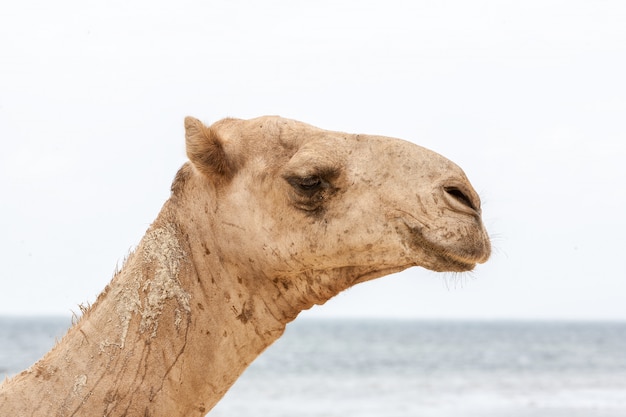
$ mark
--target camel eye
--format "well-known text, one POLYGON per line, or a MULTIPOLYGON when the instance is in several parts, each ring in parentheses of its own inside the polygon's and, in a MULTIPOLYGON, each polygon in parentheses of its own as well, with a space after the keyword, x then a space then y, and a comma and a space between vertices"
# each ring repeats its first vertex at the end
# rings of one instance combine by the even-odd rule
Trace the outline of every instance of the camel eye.
POLYGON ((288 171, 283 175, 283 179, 289 184, 288 196, 295 207, 310 213, 320 213, 324 207, 338 190, 337 186, 334 183, 339 174, 338 169, 317 169, 298 170, 301 172, 288 171))
POLYGON ((307 196, 312 196, 316 192, 323 188, 324 182, 319 176, 314 175, 303 177, 295 176, 286 178, 287 182, 298 192, 307 196))
POLYGON ((322 183, 322 181, 319 177, 315 176, 312 176, 308 177, 302 178, 297 181, 297 186, 302 189, 305 190, 312 190, 320 187, 322 183))

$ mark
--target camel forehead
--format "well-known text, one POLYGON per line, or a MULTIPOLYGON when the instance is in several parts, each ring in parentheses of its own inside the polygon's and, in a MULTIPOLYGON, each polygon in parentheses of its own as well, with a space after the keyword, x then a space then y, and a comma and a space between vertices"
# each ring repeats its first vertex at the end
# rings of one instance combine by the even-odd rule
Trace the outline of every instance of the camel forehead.
POLYGON ((290 165, 306 161, 309 166, 317 163, 336 166, 365 164, 371 168, 375 168, 371 164, 384 166, 385 170, 398 168, 398 164, 416 164, 422 169, 439 171, 449 169, 456 171, 458 167, 450 161, 435 152, 401 139, 375 135, 355 134, 322 129, 303 122, 278 116, 263 116, 252 119, 223 119, 213 125, 226 142, 226 147, 248 160, 265 161, 262 166, 269 164, 277 168, 295 156, 290 165))
POLYGON ((212 127, 216 129, 227 142, 234 142, 242 146, 250 146, 266 144, 272 146, 279 146, 290 147, 298 149, 306 143, 317 141, 324 142, 328 140, 333 141, 349 134, 321 129, 303 122, 278 116, 263 116, 252 119, 224 119, 215 123, 212 127))
POLYGON ((263 116, 248 120, 232 119, 224 119, 233 122, 241 132, 248 132, 270 140, 274 139, 286 143, 302 146, 306 144, 323 146, 328 145, 336 146, 355 147, 365 145, 369 148, 379 145, 391 149, 404 149, 408 146, 416 152, 434 152, 406 140, 392 137, 367 134, 359 134, 323 129, 304 122, 278 116, 263 116))

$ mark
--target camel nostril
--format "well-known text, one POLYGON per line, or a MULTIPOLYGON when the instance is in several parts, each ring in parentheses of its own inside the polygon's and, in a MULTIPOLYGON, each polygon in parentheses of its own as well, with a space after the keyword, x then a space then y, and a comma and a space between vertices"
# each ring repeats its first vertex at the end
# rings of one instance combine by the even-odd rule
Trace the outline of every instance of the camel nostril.
POLYGON ((478 209, 474 203, 472 202, 471 198, 466 195, 463 191, 456 187, 444 187, 444 191, 454 198, 454 199, 473 210, 478 211, 478 209))

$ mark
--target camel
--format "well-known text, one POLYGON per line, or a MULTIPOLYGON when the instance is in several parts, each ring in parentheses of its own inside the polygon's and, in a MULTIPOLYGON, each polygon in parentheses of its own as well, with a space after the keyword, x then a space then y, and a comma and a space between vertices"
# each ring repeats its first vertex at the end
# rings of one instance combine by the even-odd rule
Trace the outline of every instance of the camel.
POLYGON ((175 175, 170 197, 133 252, 97 299, 52 350, 30 368, 3 382, 0 388, 0 416, 198 417, 207 414, 249 364, 282 334, 287 324, 304 310, 320 304, 353 285, 418 265, 434 271, 469 271, 490 257, 490 241, 481 219, 480 200, 460 167, 436 153, 401 139, 327 131, 293 120, 270 116, 246 120, 227 118, 208 126, 191 116, 185 119, 186 151, 189 159, 175 175))

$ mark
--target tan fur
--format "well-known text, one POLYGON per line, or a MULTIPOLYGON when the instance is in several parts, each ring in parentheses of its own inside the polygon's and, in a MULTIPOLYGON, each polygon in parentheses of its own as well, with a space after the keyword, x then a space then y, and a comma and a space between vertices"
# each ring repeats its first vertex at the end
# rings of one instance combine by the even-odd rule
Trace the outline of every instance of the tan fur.
POLYGON ((192 117, 185 120, 187 151, 191 162, 182 167, 172 184, 172 195, 136 249, 96 302, 43 359, 0 386, 0 415, 60 417, 77 416, 141 416, 205 416, 257 355, 282 334, 286 324, 312 305, 321 304, 352 285, 417 265, 439 271, 466 271, 489 258, 490 244, 480 218, 480 201, 460 168, 436 153, 398 139, 326 131, 298 122, 274 116, 248 120, 225 119, 208 128, 192 117))

